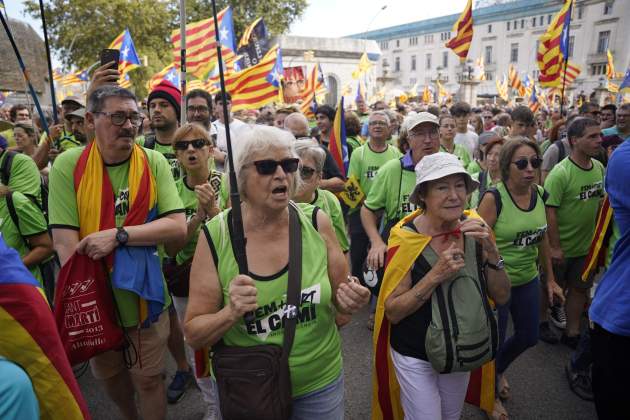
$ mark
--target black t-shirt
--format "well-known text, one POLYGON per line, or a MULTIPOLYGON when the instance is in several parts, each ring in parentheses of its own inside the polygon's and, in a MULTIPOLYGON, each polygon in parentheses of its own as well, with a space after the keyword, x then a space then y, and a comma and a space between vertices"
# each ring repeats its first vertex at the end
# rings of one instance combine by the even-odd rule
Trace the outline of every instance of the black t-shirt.
MULTIPOLYGON (((397 324, 391 324, 390 345, 395 351, 402 355, 428 361, 425 349, 425 336, 432 319, 432 309, 431 300, 429 299, 416 311, 409 315, 397 324)), ((411 287, 415 286, 432 268, 421 253, 414 263, 411 270, 411 287)), ((415 226, 411 222, 404 225, 416 231, 415 226)))
POLYGON ((330 152, 326 146, 321 145, 322 149, 325 151, 326 155, 323 170, 322 178, 324 179, 339 178, 343 180, 344 178, 330 152))

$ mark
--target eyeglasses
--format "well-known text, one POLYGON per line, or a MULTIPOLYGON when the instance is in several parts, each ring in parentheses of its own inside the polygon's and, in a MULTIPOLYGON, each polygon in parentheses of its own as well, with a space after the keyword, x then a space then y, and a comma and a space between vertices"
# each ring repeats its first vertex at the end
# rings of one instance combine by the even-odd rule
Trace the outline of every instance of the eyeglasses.
POLYGON ((192 114, 199 113, 207 113, 209 112, 209 108, 206 106, 201 105, 199 106, 188 106, 188 112, 192 114))
POLYGON ((297 171, 299 164, 299 159, 295 158, 289 158, 279 161, 269 159, 254 161, 253 163, 259 175, 271 175, 275 173, 278 166, 281 166, 285 173, 292 173, 297 171))
POLYGON ((315 169, 307 166, 302 166, 300 170, 300 175, 302 179, 306 180, 310 180, 313 175, 316 171, 315 169))
MULTIPOLYGON (((436 130, 432 130, 430 131, 413 131, 409 132, 409 137, 413 137, 422 138, 432 137, 433 138, 438 137, 440 131, 436 130)), ((451 127, 449 128, 455 128, 453 127, 455 126, 451 127)))
POLYGON ((513 162, 519 170, 525 170, 527 167, 529 162, 531 165, 533 169, 538 169, 541 165, 543 161, 540 158, 536 157, 535 158, 531 158, 528 162, 528 160, 524 158, 513 162))
POLYGON ((383 121, 369 121, 368 125, 371 126, 388 126, 388 123, 387 123, 383 121))
POLYGON ((173 149, 183 151, 188 149, 189 145, 192 145, 194 149, 200 149, 209 144, 205 139, 193 139, 195 140, 185 141, 177 141, 173 143, 173 149))
POLYGON ((114 113, 98 111, 93 114, 101 114, 107 116, 112 124, 116 126, 123 126, 128 119, 130 120, 131 124, 137 127, 141 125, 144 119, 144 115, 140 113, 134 112, 129 114, 122 112, 114 112, 114 113))

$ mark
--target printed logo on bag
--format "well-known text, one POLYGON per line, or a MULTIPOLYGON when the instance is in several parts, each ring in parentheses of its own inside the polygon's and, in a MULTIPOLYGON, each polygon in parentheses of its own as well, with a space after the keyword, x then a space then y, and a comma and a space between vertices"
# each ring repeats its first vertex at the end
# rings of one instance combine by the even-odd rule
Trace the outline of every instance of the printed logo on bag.
POLYGON ((252 335, 256 335, 262 340, 267 340, 268 337, 283 333, 285 321, 293 315, 297 317, 297 327, 306 327, 317 320, 317 308, 321 301, 321 286, 318 284, 302 290, 300 303, 297 308, 287 308, 286 295, 280 300, 274 301, 259 307, 254 312, 255 320, 244 324, 248 334, 252 335))
POLYGON ((103 330, 103 326, 101 322, 101 316, 96 299, 91 299, 87 296, 95 294, 91 286, 96 280, 91 277, 88 279, 71 284, 66 290, 64 294, 64 326, 68 331, 68 335, 72 344, 72 348, 76 349, 87 346, 102 344, 106 342, 102 336, 103 330), (77 341, 73 341, 72 337, 80 336, 77 341))

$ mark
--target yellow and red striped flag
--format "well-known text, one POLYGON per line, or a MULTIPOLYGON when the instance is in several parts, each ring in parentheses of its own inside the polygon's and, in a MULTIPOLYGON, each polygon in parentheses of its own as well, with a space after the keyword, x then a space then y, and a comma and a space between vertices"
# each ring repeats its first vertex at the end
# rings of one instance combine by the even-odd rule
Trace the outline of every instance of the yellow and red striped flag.
POLYGON ((444 45, 451 49, 455 54, 459 56, 462 63, 466 59, 472 41, 473 35, 472 0, 468 0, 466 7, 454 25, 453 30, 457 32, 456 36, 444 45))
MULTIPOLYGON (((199 78, 204 78, 214 67, 217 63, 215 28, 213 18, 203 20, 186 25, 186 65, 187 71, 199 78)), ((226 62, 235 56, 236 46, 234 35, 231 7, 227 7, 217 14, 217 25, 222 48, 222 57, 226 62)), ((171 41, 173 46, 174 62, 179 68, 181 63, 180 44, 181 37, 179 28, 171 33, 171 41)))
POLYGON ((559 12, 555 15, 546 32, 540 37, 537 55, 537 62, 540 72, 539 81, 541 86, 546 87, 556 87, 562 83, 562 70, 569 55, 569 30, 573 0, 566 0, 559 12))
POLYGON ((147 83, 147 88, 150 92, 158 84, 163 80, 167 79, 176 86, 179 86, 179 70, 173 62, 164 68, 159 72, 153 75, 147 83))
POLYGON ((304 87, 301 93, 301 98, 302 102, 300 106, 300 112, 304 114, 308 118, 314 118, 317 106, 316 98, 316 94, 318 75, 318 65, 314 65, 311 71, 310 76, 306 78, 304 87))
POLYGON ((422 102, 428 104, 432 102, 432 95, 430 90, 429 89, 428 85, 425 85, 422 96, 422 102))
POLYGON ((234 111, 249 109, 257 109, 277 99, 279 89, 283 72, 282 60, 280 48, 276 44, 265 56, 258 64, 236 73, 226 78, 225 83, 226 89, 232 97, 232 110, 234 111))
POLYGON ((571 85, 579 75, 581 72, 581 67, 569 60, 566 66, 566 70, 563 68, 560 74, 559 81, 559 87, 562 87, 563 81, 565 88, 571 85), (566 77, 565 75, 566 72, 566 77))
POLYGON ((518 92, 519 96, 526 96, 526 90, 515 67, 510 64, 508 73, 509 81, 509 85, 518 92))
POLYGON ((606 75, 609 80, 614 79, 616 76, 613 58, 612 54, 610 50, 607 50, 607 68, 606 75))

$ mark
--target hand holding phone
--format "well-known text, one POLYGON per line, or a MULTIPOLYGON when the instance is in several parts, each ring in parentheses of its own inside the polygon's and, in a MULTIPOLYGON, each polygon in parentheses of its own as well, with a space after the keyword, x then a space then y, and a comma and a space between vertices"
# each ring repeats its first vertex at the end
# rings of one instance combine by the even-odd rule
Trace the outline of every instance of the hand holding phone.
POLYGON ((100 61, 101 67, 109 63, 113 63, 108 67, 114 70, 118 70, 120 51, 116 49, 102 49, 100 55, 100 61))

